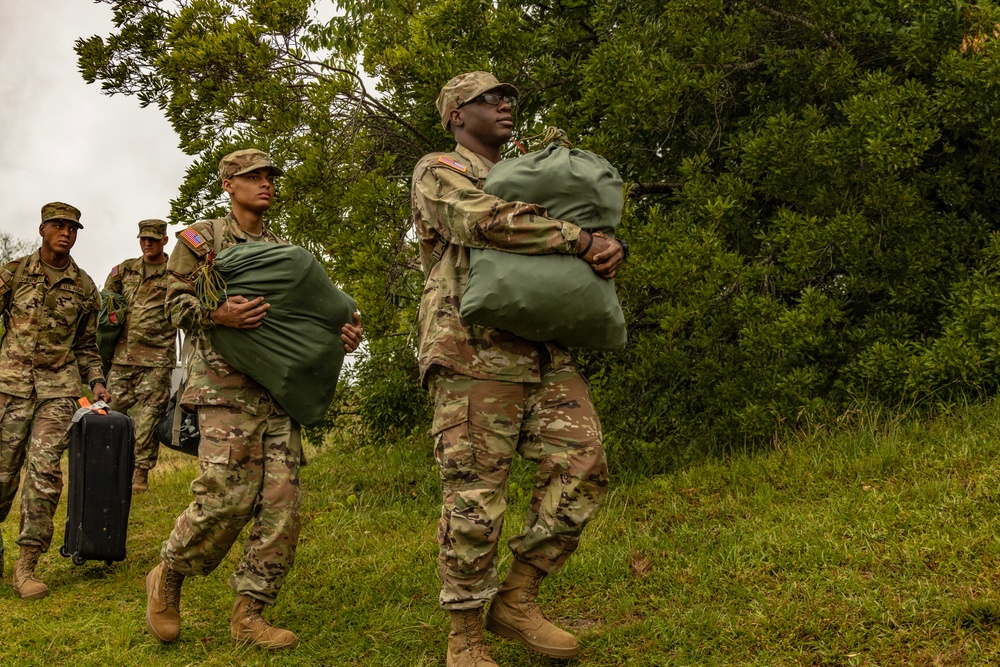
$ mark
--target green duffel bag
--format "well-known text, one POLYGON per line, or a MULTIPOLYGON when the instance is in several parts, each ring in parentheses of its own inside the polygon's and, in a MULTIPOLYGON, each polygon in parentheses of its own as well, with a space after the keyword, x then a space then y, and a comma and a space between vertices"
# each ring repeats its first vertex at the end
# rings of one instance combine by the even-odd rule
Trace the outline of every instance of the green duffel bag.
POLYGON ((270 307, 259 328, 242 330, 218 325, 206 331, 213 348, 231 365, 264 386, 292 418, 306 426, 313 426, 321 422, 334 394, 345 355, 341 332, 343 325, 352 322, 357 303, 335 286, 322 266, 310 252, 298 246, 267 243, 244 243, 221 250, 213 265, 226 285, 222 297, 242 295, 250 300, 261 295, 270 307))
POLYGON ((116 346, 124 325, 127 312, 127 306, 122 295, 108 290, 102 290, 100 294, 102 303, 98 318, 97 333, 97 340, 104 376, 107 378, 112 362, 116 346))
MULTIPOLYGON (((628 342, 625 320, 612 280, 601 279, 583 259, 564 254, 530 255, 511 253, 490 249, 471 249, 470 254, 470 275, 461 303, 461 316, 472 323, 507 330, 529 340, 552 341, 567 346, 606 350, 620 349, 628 342)), ((551 217, 572 222, 590 231, 602 231, 611 234, 620 221, 623 207, 622 181, 616 169, 600 156, 588 151, 551 144, 543 150, 500 162, 489 173, 484 188, 487 193, 508 201, 520 201, 542 205, 551 217)))

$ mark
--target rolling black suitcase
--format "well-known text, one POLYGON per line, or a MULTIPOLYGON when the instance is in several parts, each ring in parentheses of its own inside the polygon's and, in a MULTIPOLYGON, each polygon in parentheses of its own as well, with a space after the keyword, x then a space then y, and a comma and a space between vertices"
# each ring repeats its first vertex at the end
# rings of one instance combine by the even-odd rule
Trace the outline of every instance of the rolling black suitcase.
POLYGON ((131 486, 134 464, 134 428, 132 419, 124 414, 107 409, 107 415, 83 409, 78 412, 71 429, 69 452, 69 474, 67 516, 64 543, 59 552, 63 557, 71 557, 73 563, 79 565, 88 560, 104 560, 108 565, 126 558, 126 538, 131 499, 131 486))

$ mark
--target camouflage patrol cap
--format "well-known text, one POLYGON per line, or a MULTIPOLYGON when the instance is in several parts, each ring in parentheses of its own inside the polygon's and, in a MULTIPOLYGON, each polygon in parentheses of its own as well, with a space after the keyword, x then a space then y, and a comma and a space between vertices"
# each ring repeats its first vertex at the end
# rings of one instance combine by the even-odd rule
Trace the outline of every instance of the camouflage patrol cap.
POLYGON ((80 222, 81 212, 76 208, 68 204, 60 202, 52 202, 42 206, 41 211, 41 217, 42 223, 53 220, 64 220, 76 223, 77 227, 81 229, 84 227, 80 222))
POLYGON ((268 154, 258 149, 242 149, 230 153, 223 157, 219 164, 220 180, 224 180, 262 168, 270 168, 274 174, 280 176, 284 171, 275 165, 268 154))
POLYGON ((167 224, 164 220, 150 219, 144 220, 138 223, 139 227, 139 232, 136 238, 149 238, 157 240, 162 240, 167 234, 167 224))
POLYGON ((445 130, 449 129, 450 119, 450 112, 483 93, 494 90, 500 90, 516 97, 519 95, 518 90, 512 84, 499 82, 493 74, 482 71, 475 71, 458 75, 450 80, 441 90, 435 104, 440 114, 441 123, 445 130))

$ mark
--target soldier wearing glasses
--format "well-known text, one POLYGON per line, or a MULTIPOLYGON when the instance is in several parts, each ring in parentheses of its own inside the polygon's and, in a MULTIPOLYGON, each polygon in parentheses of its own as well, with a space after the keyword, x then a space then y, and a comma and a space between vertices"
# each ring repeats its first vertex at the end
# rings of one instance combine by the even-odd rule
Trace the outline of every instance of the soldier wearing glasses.
POLYGON ((415 167, 412 186, 412 212, 426 283, 420 307, 419 365, 423 384, 428 388, 434 405, 433 435, 444 500, 438 533, 442 607, 451 613, 447 660, 448 667, 495 666, 483 639, 481 611, 489 603, 484 627, 550 657, 571 658, 579 652, 577 638, 546 620, 535 601, 542 578, 559 570, 577 547, 581 531, 596 512, 607 492, 608 474, 599 421, 585 381, 567 350, 555 344, 529 341, 506 331, 473 325, 460 318, 460 302, 469 274, 469 248, 489 248, 522 254, 577 254, 602 277, 613 278, 623 258, 622 247, 612 239, 585 231, 574 224, 547 217, 544 208, 521 202, 506 202, 481 191, 487 176, 513 132, 512 110, 517 101, 518 89, 485 72, 457 75, 443 87, 436 103, 443 126, 458 142, 453 152, 427 154, 415 167), (497 577, 496 556, 506 505, 508 472, 515 453, 538 464, 525 530, 508 541, 514 560, 502 584, 497 577))

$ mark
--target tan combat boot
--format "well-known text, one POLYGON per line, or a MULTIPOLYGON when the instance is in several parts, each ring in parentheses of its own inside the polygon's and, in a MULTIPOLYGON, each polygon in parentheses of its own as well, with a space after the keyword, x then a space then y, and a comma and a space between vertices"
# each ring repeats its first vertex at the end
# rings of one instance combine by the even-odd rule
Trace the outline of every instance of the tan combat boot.
POLYGON ((144 584, 147 594, 146 623, 151 633, 162 643, 173 643, 180 635, 180 614, 179 610, 181 587, 185 576, 162 562, 147 574, 144 584))
POLYGON ((42 550, 38 547, 32 546, 22 546, 14 566, 13 577, 13 585, 16 591, 22 599, 40 599, 46 597, 49 593, 49 588, 42 582, 35 577, 34 572, 42 550))
POLYGON ((451 629, 448 639, 448 649, 446 663, 446 667, 498 667, 497 663, 490 658, 483 634, 482 629, 481 609, 450 611, 451 629))
POLYGON ((149 490, 148 477, 148 469, 135 468, 133 474, 132 487, 131 487, 133 495, 147 492, 149 490))
POLYGON ((546 576, 545 572, 531 565, 514 559, 507 575, 490 605, 486 620, 486 629, 496 634, 519 641, 532 650, 547 656, 558 658, 572 658, 578 654, 578 642, 575 636, 557 627, 546 619, 535 601, 541 581, 546 576))
POLYGON ((298 642, 297 636, 291 631, 275 627, 260 615, 266 603, 245 594, 238 594, 232 611, 231 624, 231 634, 234 644, 249 643, 264 649, 273 650, 294 648, 298 642))

